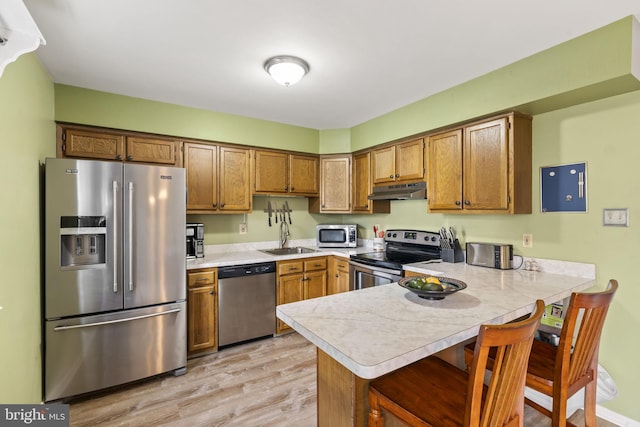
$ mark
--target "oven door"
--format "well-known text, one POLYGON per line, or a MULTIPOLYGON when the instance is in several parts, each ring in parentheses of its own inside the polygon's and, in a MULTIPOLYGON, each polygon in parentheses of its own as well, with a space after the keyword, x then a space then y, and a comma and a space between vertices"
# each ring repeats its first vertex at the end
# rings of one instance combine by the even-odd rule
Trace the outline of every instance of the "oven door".
POLYGON ((350 261, 350 289, 355 290, 397 282, 402 278, 402 271, 394 270, 362 264, 354 261, 350 261))

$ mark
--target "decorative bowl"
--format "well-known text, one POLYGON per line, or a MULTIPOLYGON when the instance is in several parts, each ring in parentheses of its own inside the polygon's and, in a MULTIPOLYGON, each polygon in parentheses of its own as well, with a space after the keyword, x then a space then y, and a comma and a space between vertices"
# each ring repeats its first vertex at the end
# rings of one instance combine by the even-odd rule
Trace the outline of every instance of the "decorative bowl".
POLYGON ((415 276, 403 278, 399 280, 398 284, 402 287, 414 293, 420 297, 425 299, 436 300, 444 299, 448 295, 452 294, 467 287, 466 283, 456 279, 440 276, 435 276, 427 275, 425 276, 415 276), (438 279, 443 288, 442 290, 433 290, 421 289, 409 286, 409 283, 418 280, 425 279, 429 277, 434 277, 438 279))

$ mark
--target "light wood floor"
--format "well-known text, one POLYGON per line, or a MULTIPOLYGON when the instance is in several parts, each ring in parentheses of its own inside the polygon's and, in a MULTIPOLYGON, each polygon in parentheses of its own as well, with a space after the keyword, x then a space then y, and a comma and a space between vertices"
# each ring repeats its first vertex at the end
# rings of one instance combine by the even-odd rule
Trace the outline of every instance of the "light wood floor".
MULTIPOLYGON (((296 333, 228 348, 216 354, 189 360, 186 374, 178 377, 165 375, 70 402, 70 426, 169 426, 173 427, 218 426, 280 426, 311 427, 316 426, 316 386, 315 347, 296 333)), ((540 427, 550 427, 550 419, 526 407, 525 426, 540 427)), ((583 414, 579 411, 570 420, 580 426, 584 426, 583 414)), ((599 421, 598 427, 610 427, 614 424, 599 421)))

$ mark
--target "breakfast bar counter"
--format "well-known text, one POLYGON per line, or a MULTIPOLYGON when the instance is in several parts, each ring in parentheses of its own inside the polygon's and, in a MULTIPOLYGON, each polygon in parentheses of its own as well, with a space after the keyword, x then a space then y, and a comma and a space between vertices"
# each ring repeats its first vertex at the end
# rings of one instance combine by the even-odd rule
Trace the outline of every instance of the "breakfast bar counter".
POLYGON ((476 336, 480 325, 505 323, 530 313, 537 299, 542 299, 548 304, 564 299, 573 292, 587 289, 595 285, 595 268, 578 269, 578 275, 556 274, 537 271, 511 270, 497 270, 463 264, 443 264, 411 265, 404 268, 418 274, 428 274, 453 278, 465 282, 468 287, 439 301, 423 299, 395 283, 277 306, 276 315, 318 348, 318 426, 351 425, 366 426, 368 407, 368 381, 476 336))

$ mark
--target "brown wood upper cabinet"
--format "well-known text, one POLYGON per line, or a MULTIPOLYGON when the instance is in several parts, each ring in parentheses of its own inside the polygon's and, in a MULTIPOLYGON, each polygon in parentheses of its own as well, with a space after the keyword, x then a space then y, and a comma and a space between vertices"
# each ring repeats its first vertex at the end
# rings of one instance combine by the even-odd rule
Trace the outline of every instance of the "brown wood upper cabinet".
POLYGON ((213 213, 250 212, 252 206, 250 172, 251 149, 186 142, 184 146, 184 166, 186 170, 187 192, 187 213, 213 213))
POLYGON ((466 125, 460 128, 429 136, 427 155, 428 183, 427 187, 428 207, 429 212, 470 213, 505 213, 510 214, 531 213, 531 117, 515 113, 511 113, 506 115, 466 125))
POLYGON ((164 138, 157 136, 136 135, 124 132, 109 131, 104 129, 79 126, 66 126, 58 125, 58 142, 57 146, 58 157, 70 157, 90 159, 109 160, 170 165, 181 165, 180 151, 182 146, 182 141, 169 138, 164 138))
POLYGON ((313 196, 318 196, 319 188, 319 160, 317 156, 297 154, 266 150, 255 150, 254 194, 289 194, 313 196))
POLYGON ((372 159, 373 181, 374 185, 379 184, 386 184, 401 181, 418 181, 424 179, 424 138, 417 139, 374 150, 372 152, 372 159))
POLYGON ((369 200, 368 197, 372 192, 373 186, 373 182, 371 168, 371 151, 353 155, 352 164, 352 212, 364 214, 383 213, 390 213, 390 200, 369 200))
POLYGON ((309 200, 309 212, 332 213, 349 213, 351 210, 351 155, 320 156, 320 196, 309 200))

